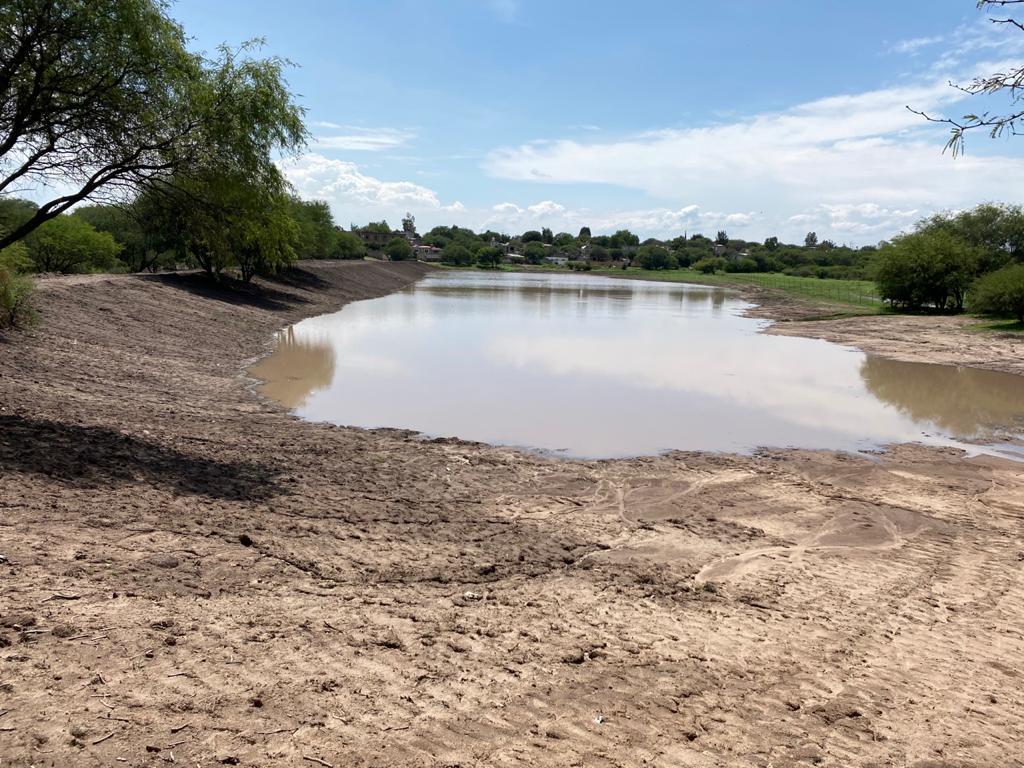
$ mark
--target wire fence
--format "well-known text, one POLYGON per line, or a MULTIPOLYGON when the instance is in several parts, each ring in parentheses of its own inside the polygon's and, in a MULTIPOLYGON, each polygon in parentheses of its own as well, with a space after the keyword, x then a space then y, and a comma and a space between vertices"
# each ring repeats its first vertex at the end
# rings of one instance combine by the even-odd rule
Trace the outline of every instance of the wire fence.
POLYGON ((848 280, 801 277, 773 273, 769 274, 739 274, 732 276, 730 282, 756 284, 783 292, 812 298, 827 302, 878 308, 882 305, 875 283, 867 280, 848 280))

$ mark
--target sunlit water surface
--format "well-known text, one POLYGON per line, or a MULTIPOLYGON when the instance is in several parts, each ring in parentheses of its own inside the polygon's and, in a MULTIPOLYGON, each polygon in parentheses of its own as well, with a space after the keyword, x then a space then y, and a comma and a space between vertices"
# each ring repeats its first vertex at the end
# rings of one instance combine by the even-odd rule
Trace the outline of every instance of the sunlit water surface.
POLYGON ((843 449, 858 449, 908 441, 946 445, 991 435, 1024 433, 1024 377, 973 369, 891 361, 823 341, 760 334, 766 322, 742 316, 749 304, 718 288, 586 276, 439 271, 400 293, 348 305, 339 312, 302 321, 280 335, 276 351, 253 368, 252 374, 265 382, 261 390, 307 419, 364 427, 398 427, 443 436, 556 451, 576 457, 612 457, 651 454, 670 449, 746 452, 762 446, 843 449))

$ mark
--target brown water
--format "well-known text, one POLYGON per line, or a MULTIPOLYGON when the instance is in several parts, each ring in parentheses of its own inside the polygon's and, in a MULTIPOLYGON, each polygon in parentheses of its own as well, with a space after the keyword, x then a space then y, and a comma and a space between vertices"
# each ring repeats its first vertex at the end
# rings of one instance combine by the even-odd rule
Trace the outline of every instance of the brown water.
POLYGON ((765 322, 741 316, 748 304, 722 289, 588 276, 440 271, 403 292, 346 306, 339 312, 302 321, 279 336, 277 351, 253 368, 252 374, 266 382, 261 390, 307 419, 364 427, 399 427, 444 436, 557 451, 582 458, 653 454, 667 449, 747 451, 761 446, 854 449, 907 441, 946 445, 990 435, 993 430, 1015 435, 1024 433, 1024 377, 966 368, 896 362, 823 341, 759 334, 765 322))

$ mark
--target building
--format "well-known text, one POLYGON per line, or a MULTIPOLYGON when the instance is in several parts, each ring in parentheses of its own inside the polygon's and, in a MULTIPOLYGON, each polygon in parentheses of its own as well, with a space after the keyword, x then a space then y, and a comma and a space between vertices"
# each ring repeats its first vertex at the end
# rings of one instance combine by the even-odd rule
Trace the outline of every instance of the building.
POLYGON ((545 255, 542 260, 546 263, 561 266, 567 265, 569 261, 569 257, 564 255, 545 255))
POLYGON ((443 250, 433 246, 422 244, 417 244, 412 247, 413 255, 416 260, 427 262, 440 262, 442 259, 443 250))

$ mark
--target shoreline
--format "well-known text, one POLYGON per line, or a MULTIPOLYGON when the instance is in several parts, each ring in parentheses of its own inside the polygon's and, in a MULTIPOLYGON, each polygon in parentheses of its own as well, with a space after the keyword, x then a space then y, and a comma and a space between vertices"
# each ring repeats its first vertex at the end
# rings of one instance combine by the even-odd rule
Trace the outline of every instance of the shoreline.
MULTIPOLYGON (((12 764, 160 765, 168 749, 187 764, 300 765, 308 755, 339 766, 588 764, 729 765, 902 764, 1009 765, 1024 746, 1020 695, 1009 663, 1021 653, 1024 597, 1016 529, 1024 509, 1024 479, 1011 462, 910 444, 870 457, 824 451, 768 450, 745 456, 694 452, 604 461, 559 460, 453 439, 422 440, 404 430, 356 430, 302 421, 249 388, 244 365, 277 328, 412 284, 431 269, 418 263, 310 263, 251 294, 222 293, 187 276, 74 276, 40 281, 41 325, 0 343, 0 552, 5 581, 0 620, 0 680, 6 685, 0 751, 12 764)), ((928 353, 994 362, 994 352, 953 347, 928 353)), ((873 327, 836 331, 868 337, 873 327)))

